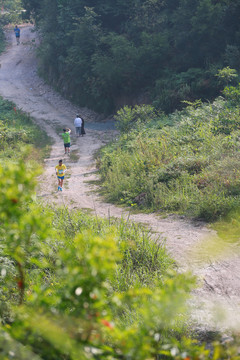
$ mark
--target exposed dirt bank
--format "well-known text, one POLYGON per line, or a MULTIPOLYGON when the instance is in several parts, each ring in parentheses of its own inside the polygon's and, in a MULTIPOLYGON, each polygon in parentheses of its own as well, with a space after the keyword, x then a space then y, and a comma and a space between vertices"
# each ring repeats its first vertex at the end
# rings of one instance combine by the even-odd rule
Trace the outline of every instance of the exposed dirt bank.
MULTIPOLYGON (((93 157, 95 152, 105 143, 116 136, 113 122, 103 121, 98 121, 99 117, 96 113, 85 108, 81 109, 76 107, 56 93, 37 76, 37 60, 35 54, 36 34, 31 26, 26 26, 21 29, 21 44, 17 46, 13 31, 7 31, 8 46, 6 51, 0 58, 0 94, 6 99, 13 101, 17 107, 30 114, 35 120, 55 141, 49 158, 45 160, 45 171, 39 179, 40 184, 38 194, 44 201, 61 205, 64 204, 70 208, 89 209, 98 216, 107 217, 129 217, 129 211, 104 202, 95 192, 96 188, 88 183, 96 179, 96 170, 93 157), (68 168, 68 174, 62 194, 57 192, 57 183, 54 168, 61 157, 68 168), (65 156, 62 141, 58 134, 64 126, 72 129, 72 156, 65 156), (83 115, 86 120, 86 136, 79 138, 75 138, 73 120, 77 112, 83 115)), ((199 287, 194 293, 195 310, 194 317, 205 327, 212 328, 216 326, 222 329, 239 324, 240 284, 239 266, 240 262, 239 251, 238 247, 230 249, 228 257, 217 261, 203 247, 200 258, 191 255, 197 244, 201 244, 212 235, 206 226, 200 222, 191 222, 179 217, 173 216, 162 218, 154 214, 130 214, 130 220, 147 224, 152 231, 166 241, 166 246, 168 250, 175 259, 181 270, 191 270, 199 277, 199 287), (223 304, 226 314, 224 319, 218 319, 215 325, 214 314, 218 303, 223 304), (201 261, 205 256, 206 262, 201 261)))

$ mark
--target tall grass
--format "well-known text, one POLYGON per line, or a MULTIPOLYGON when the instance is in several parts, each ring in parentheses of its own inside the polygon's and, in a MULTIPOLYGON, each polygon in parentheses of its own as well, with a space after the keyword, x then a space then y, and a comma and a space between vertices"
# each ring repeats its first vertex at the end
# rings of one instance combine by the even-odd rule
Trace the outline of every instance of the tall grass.
POLYGON ((183 111, 171 115, 171 122, 173 126, 162 127, 162 115, 153 119, 133 123, 134 127, 126 135, 123 131, 118 142, 107 146, 102 150, 99 161, 100 173, 107 198, 111 201, 130 205, 134 203, 140 207, 154 211, 175 212, 209 220, 214 220, 225 215, 231 210, 240 205, 239 168, 240 125, 239 114, 239 107, 219 98, 212 104, 202 104, 196 108, 192 105, 183 111))
POLYGON ((0 159, 3 161, 10 161, 14 162, 23 157, 28 157, 28 161, 32 160, 36 162, 42 162, 42 159, 49 153, 51 141, 47 134, 34 124, 30 116, 17 109, 13 103, 4 100, 0 97, 0 159), (28 155, 26 155, 26 149, 28 149, 28 155))
POLYGON ((148 229, 140 224, 135 224, 125 220, 109 219, 101 219, 87 215, 79 211, 71 211, 70 214, 66 208, 59 208, 55 209, 50 209, 53 219, 53 228, 61 232, 63 236, 67 241, 71 241, 77 234, 82 233, 87 230, 91 230, 93 234, 105 237, 109 234, 115 234, 122 257, 121 263, 118 264, 117 271, 112 286, 115 291, 125 291, 135 285, 150 287, 162 286, 162 280, 164 276, 174 265, 173 261, 166 252, 163 239, 159 239, 155 241, 152 240, 148 229))

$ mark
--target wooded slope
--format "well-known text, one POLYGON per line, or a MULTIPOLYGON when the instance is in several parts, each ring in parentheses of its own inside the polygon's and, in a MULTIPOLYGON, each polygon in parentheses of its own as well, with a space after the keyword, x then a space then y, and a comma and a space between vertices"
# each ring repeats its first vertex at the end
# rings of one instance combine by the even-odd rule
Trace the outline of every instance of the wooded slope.
POLYGON ((126 104, 131 105, 137 103, 151 103, 165 111, 169 112, 181 106, 181 101, 199 99, 212 100, 222 89, 215 75, 219 69, 227 66, 238 70, 240 66, 240 52, 239 48, 240 32, 240 0, 168 0, 164 1, 158 0, 53 0, 49 1, 23 0, 24 5, 36 20, 41 31, 40 64, 42 74, 65 94, 80 105, 86 105, 98 111, 110 112, 126 104))

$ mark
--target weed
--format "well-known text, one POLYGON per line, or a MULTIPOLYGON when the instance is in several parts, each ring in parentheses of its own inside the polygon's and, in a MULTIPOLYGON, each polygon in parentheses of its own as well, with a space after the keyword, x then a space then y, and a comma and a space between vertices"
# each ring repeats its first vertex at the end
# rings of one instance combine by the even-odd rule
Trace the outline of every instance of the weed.
POLYGON ((72 211, 70 215, 67 209, 55 209, 51 210, 53 214, 54 221, 53 226, 59 231, 63 232, 66 237, 72 237, 89 229, 100 236, 105 236, 113 225, 115 228, 115 235, 120 249, 123 255, 121 264, 118 267, 115 279, 112 284, 115 290, 120 291, 125 291, 138 283, 142 286, 155 286, 156 281, 160 285, 162 277, 169 267, 173 265, 173 261, 168 257, 161 239, 155 241, 151 240, 149 231, 143 225, 126 222, 125 220, 111 219, 110 224, 108 220, 104 220, 90 216, 85 213, 77 211, 72 211))
POLYGON ((70 160, 73 162, 78 162, 79 158, 79 154, 78 150, 72 150, 70 153, 70 160))

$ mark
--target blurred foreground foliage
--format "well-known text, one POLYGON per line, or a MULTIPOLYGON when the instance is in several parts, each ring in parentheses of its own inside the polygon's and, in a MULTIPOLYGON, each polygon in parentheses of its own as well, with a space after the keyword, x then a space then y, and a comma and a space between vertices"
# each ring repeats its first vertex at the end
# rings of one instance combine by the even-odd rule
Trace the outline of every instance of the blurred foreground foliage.
POLYGON ((170 259, 165 254, 164 247, 154 242, 150 243, 147 233, 142 229, 123 221, 101 220, 77 212, 70 214, 67 209, 42 208, 35 203, 34 194, 35 173, 28 171, 23 161, 0 168, 0 208, 1 236, 0 279, 1 283, 0 302, 1 325, 0 330, 0 359, 46 360, 89 359, 109 360, 118 359, 132 360, 161 359, 239 359, 237 345, 228 345, 212 344, 209 349, 186 336, 187 332, 185 327, 187 312, 186 300, 194 282, 188 274, 180 275, 175 273, 170 259))

